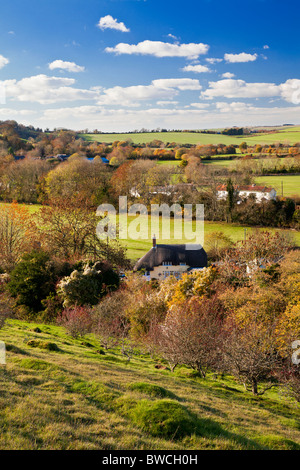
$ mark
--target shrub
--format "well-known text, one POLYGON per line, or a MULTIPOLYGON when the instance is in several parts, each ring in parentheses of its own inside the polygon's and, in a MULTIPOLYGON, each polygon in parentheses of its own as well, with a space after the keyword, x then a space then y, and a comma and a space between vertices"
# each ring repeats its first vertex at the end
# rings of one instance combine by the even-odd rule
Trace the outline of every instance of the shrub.
POLYGON ((51 293, 55 291, 55 278, 54 269, 49 257, 45 252, 33 251, 31 253, 25 254, 20 262, 16 266, 11 273, 10 280, 8 283, 8 288, 12 296, 17 299, 16 304, 20 306, 25 306, 27 309, 36 313, 43 309, 42 301, 51 293))
POLYGON ((75 306, 76 307, 65 309, 61 315, 58 319, 58 323, 66 328, 66 329, 72 337, 76 338, 79 336, 81 337, 92 331, 92 321, 90 313, 90 310, 83 307, 75 306))
POLYGON ((46 299, 42 300, 42 303, 44 310, 40 315, 40 320, 44 323, 51 323, 56 322, 57 319, 60 313, 62 312, 63 308, 62 302, 60 298, 54 293, 50 293, 48 297, 46 299))
POLYGON ((113 270, 106 267, 101 263, 95 263, 91 268, 88 263, 82 272, 78 270, 73 271, 70 276, 66 276, 59 282, 57 291, 63 300, 64 307, 69 307, 76 304, 81 306, 86 305, 96 305, 99 301, 108 291, 116 289, 119 285, 119 277, 113 270))
POLYGON ((60 350, 56 344, 51 342, 45 341, 36 340, 32 339, 33 340, 29 340, 26 344, 31 347, 37 348, 50 351, 60 351, 60 350))

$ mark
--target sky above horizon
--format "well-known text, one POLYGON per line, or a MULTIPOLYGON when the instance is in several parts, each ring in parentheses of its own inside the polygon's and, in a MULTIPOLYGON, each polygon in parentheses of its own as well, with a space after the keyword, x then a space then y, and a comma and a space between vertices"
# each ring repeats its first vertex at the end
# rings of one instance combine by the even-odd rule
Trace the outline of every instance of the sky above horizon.
POLYGON ((187 0, 183 2, 166 0, 29 0, 15 0, 1 5, 0 30, 0 120, 13 119, 24 124, 49 129, 64 127, 76 130, 86 129, 107 132, 123 132, 144 129, 202 129, 237 126, 300 124, 300 42, 298 28, 300 5, 298 0, 233 0, 229 2, 218 0, 187 0))

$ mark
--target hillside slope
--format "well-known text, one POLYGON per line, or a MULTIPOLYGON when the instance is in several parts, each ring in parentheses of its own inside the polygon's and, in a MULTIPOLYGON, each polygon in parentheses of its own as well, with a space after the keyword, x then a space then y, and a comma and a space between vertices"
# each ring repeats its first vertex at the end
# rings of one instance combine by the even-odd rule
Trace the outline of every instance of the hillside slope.
POLYGON ((90 134, 80 134, 78 135, 88 141, 96 141, 106 143, 110 143, 116 141, 125 141, 130 138, 134 144, 139 144, 148 143, 156 139, 166 143, 173 142, 180 144, 198 144, 205 145, 212 144, 216 145, 220 143, 227 145, 239 145, 244 141, 250 146, 258 144, 272 144, 278 142, 293 144, 300 142, 300 126, 292 126, 287 128, 281 127, 274 129, 274 132, 253 134, 240 136, 231 136, 220 134, 211 134, 192 132, 156 132, 140 133, 90 134))
POLYGON ((231 379, 211 376, 204 380, 198 378, 185 368, 181 368, 173 375, 163 364, 146 354, 133 355, 130 361, 117 350, 104 351, 93 337, 82 339, 73 339, 60 327, 10 320, 0 332, 0 340, 5 341, 7 349, 7 366, 0 366, 0 449, 101 449, 105 450, 168 449, 300 449, 300 435, 299 406, 280 391, 271 391, 258 399, 245 392, 241 386, 231 379))

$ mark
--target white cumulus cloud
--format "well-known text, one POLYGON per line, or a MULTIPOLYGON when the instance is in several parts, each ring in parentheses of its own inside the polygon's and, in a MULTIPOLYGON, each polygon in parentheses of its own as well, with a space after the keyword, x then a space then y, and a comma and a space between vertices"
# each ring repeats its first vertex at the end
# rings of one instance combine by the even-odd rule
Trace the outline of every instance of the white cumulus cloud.
POLYGON ((204 73, 212 71, 206 66, 198 64, 199 65, 188 65, 183 68, 182 67, 182 71, 189 72, 200 73, 204 73))
POLYGON ((84 68, 86 67, 77 65, 75 62, 71 62, 60 60, 56 60, 50 63, 49 64, 49 68, 50 70, 59 69, 66 70, 69 72, 82 72, 86 69, 84 68))
POLYGON ((11 99, 11 100, 23 102, 36 102, 42 104, 48 104, 66 101, 71 101, 91 99, 96 99, 98 95, 96 91, 74 88, 75 80, 71 78, 55 77, 50 77, 42 74, 24 78, 19 81, 15 79, 2 82, 6 91, 6 97, 11 99))
POLYGON ((248 83, 243 80, 229 79, 225 79, 214 82, 209 82, 209 88, 201 93, 201 98, 207 99, 211 99, 219 97, 230 98, 264 98, 279 97, 288 102, 296 105, 300 103, 300 79, 289 79, 284 83, 277 85, 273 83, 248 83))
POLYGON ((242 63, 255 61, 257 58, 257 54, 251 54, 243 52, 242 53, 236 54, 228 54, 228 53, 224 55, 224 58, 227 62, 232 63, 242 63))
POLYGON ((9 59, 8 59, 2 55, 0 53, 0 69, 1 69, 8 64, 9 64, 9 59))
POLYGON ((107 16, 100 18, 99 22, 97 26, 102 30, 109 29, 111 29, 123 32, 130 32, 130 29, 126 27, 124 23, 122 22, 118 22, 118 20, 113 18, 111 15, 107 15, 107 16))
POLYGON ((280 95, 280 87, 272 83, 248 83, 243 80, 228 79, 224 79, 216 82, 209 82, 209 88, 202 93, 202 98, 211 99, 222 96, 228 98, 250 98, 271 97, 280 95))
POLYGON ((120 54, 128 54, 130 55, 135 54, 146 55, 150 55, 161 58, 164 57, 185 57, 191 59, 195 59, 199 57, 199 55, 205 54, 209 51, 209 46, 205 44, 201 43, 177 44, 168 43, 159 41, 154 41, 146 40, 135 45, 133 44, 120 43, 113 47, 107 47, 105 50, 106 52, 120 54))
POLYGON ((224 113, 228 113, 232 112, 237 113, 241 113, 256 109, 252 106, 252 105, 241 102, 233 102, 229 103, 225 102, 216 102, 216 107, 220 112, 224 113))
POLYGON ((235 77, 235 74, 228 72, 224 73, 222 75, 223 78, 230 78, 228 79, 235 77))
POLYGON ((284 83, 280 85, 279 86, 281 94, 281 97, 287 101, 288 102, 295 104, 300 104, 300 80, 298 79, 289 79, 284 83))
POLYGON ((173 98, 179 94, 179 91, 196 90, 202 90, 198 80, 194 79, 158 79, 152 81, 150 85, 140 85, 125 87, 117 86, 103 90, 97 101, 98 105, 114 105, 130 107, 135 107, 139 106, 141 101, 151 100, 168 101, 173 100, 173 98))
POLYGON ((208 63, 212 64, 219 63, 223 61, 223 59, 219 58, 207 58, 205 59, 208 63))

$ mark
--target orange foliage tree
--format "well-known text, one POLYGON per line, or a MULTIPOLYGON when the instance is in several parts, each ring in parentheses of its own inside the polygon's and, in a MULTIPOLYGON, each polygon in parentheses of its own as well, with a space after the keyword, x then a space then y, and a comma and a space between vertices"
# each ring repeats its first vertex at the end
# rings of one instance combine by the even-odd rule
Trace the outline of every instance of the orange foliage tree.
POLYGON ((25 252, 30 251, 34 246, 37 239, 37 234, 36 227, 32 220, 32 216, 28 208, 13 202, 12 204, 5 204, 1 205, 0 214, 0 265, 2 269, 10 271, 25 252))

